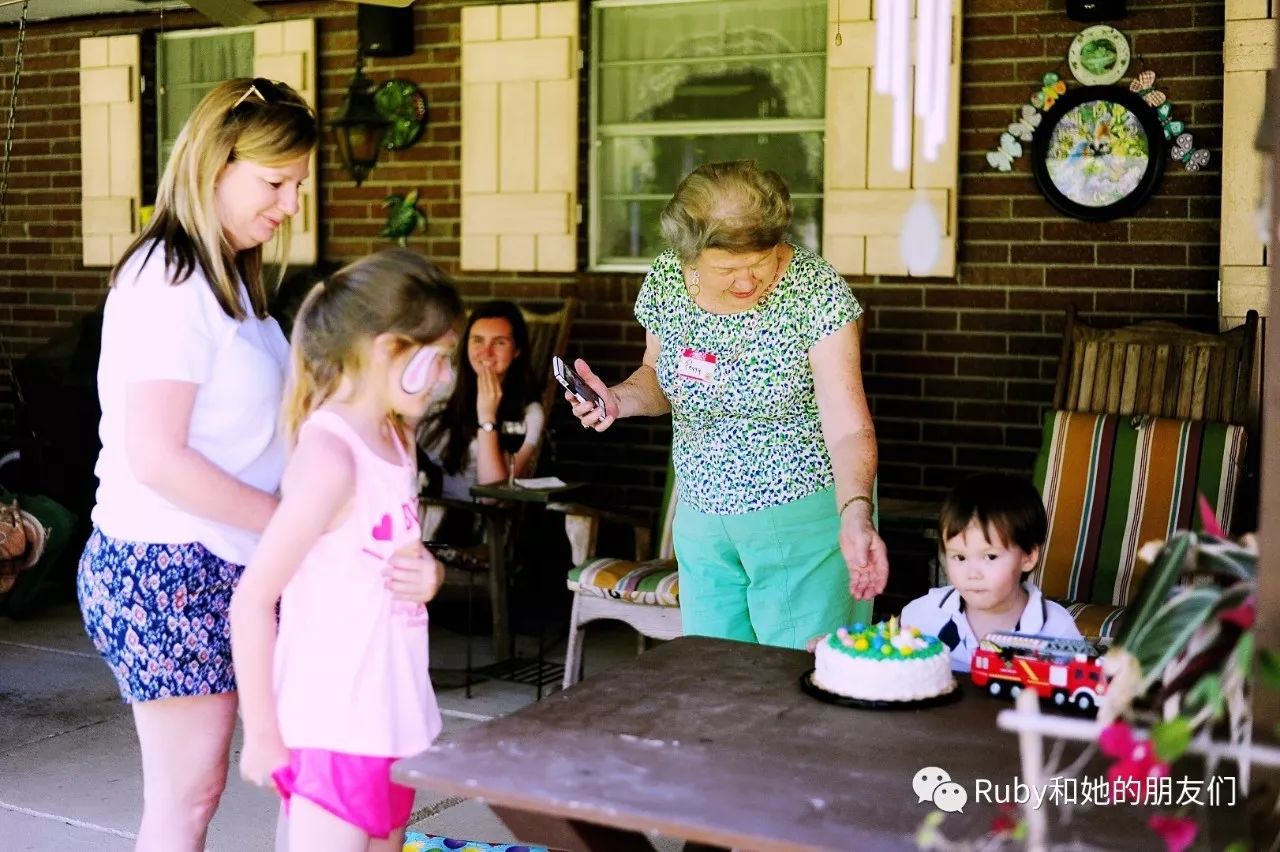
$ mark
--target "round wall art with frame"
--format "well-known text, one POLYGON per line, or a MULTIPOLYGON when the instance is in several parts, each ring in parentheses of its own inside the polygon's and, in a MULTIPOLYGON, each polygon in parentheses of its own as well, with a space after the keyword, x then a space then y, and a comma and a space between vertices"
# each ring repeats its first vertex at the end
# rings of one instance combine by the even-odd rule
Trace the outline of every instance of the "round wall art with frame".
POLYGON ((1044 115, 1032 141, 1032 171, 1041 193, 1055 208, 1074 218, 1097 221, 1108 220, 1131 214, 1139 208, 1157 187, 1168 156, 1159 114, 1136 93, 1116 86, 1077 87, 1062 95, 1044 115))
POLYGON ((1082 30, 1073 40, 1068 50, 1068 63, 1074 77, 1083 85, 1103 85, 1115 83, 1123 77, 1130 65, 1131 55, 1128 41, 1120 31, 1108 25, 1096 25, 1082 30))

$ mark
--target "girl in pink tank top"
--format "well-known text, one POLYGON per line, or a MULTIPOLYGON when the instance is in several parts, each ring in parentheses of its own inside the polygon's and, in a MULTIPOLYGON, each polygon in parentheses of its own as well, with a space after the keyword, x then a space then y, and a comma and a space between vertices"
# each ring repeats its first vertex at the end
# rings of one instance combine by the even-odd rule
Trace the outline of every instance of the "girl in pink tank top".
POLYGON ((437 382, 448 382, 462 303, 440 269, 409 250, 392 249, 355 261, 312 290, 301 307, 292 334, 292 373, 282 421, 292 450, 283 480, 281 501, 240 581, 231 604, 231 638, 245 732, 240 773, 252 783, 277 787, 287 814, 288 849, 398 852, 413 802, 413 790, 391 782, 391 762, 426 749, 440 731, 440 715, 428 676, 427 610, 422 603, 437 591, 442 571, 421 545, 411 435, 437 382), (430 589, 404 588, 427 577, 430 589))

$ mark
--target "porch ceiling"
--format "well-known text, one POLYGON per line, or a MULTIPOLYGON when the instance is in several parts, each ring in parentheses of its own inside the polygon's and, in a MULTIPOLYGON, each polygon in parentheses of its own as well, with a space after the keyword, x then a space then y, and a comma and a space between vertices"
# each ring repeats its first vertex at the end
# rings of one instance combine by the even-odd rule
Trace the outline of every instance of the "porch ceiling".
MULTIPOLYGON (((189 4, 175 0, 29 0, 28 21, 38 21, 108 14, 143 12, 153 12, 161 8, 170 9, 187 9, 189 4)), ((21 3, 0 7, 0 23, 16 23, 20 18, 21 3)))
MULTIPOLYGON (((153 13, 162 8, 166 10, 189 10, 189 4, 180 0, 30 0, 28 21, 43 21, 109 14, 153 13)), ((0 7, 0 25, 17 22, 20 16, 21 2, 0 7)), ((272 2, 276 0, 252 0, 257 3, 272 2)))

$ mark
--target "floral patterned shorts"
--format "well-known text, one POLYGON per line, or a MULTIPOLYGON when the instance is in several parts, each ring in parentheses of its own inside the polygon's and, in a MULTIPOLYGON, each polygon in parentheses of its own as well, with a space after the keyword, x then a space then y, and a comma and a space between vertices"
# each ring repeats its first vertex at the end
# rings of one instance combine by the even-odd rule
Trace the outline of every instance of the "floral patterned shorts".
POLYGON ((220 559, 199 543, 153 544, 115 539, 94 528, 79 562, 78 595, 87 634, 111 669, 126 704, 170 697, 208 695, 236 691, 229 638, 229 608, 232 591, 244 567, 220 559))

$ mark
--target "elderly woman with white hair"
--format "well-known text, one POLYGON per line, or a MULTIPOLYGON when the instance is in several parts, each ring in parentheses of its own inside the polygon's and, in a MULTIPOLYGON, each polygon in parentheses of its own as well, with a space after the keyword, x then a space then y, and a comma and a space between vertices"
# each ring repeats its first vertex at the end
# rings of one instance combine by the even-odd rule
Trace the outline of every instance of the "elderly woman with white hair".
POLYGON ((873 524, 877 444, 861 378, 858 319, 863 310, 841 275, 821 257, 786 240, 793 212, 789 191, 780 176, 747 160, 703 165, 683 179, 661 215, 662 230, 671 248, 655 258, 637 299, 635 315, 647 332, 642 365, 625 381, 608 388, 581 359, 575 369, 604 400, 603 408, 579 402, 572 409, 584 426, 603 432, 621 417, 671 415, 678 499, 673 539, 680 570, 682 620, 686 633, 801 648, 810 637, 871 616, 871 598, 883 590, 889 573, 886 549, 873 524))

